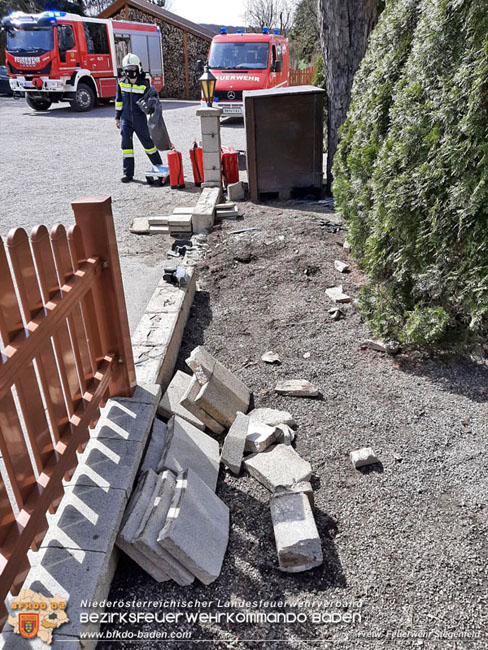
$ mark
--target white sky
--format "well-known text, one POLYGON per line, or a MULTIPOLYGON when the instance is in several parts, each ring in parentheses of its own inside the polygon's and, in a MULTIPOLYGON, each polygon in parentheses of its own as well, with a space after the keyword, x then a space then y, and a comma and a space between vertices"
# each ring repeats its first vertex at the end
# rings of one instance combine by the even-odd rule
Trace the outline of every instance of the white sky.
POLYGON ((167 6, 168 10, 185 18, 193 21, 197 23, 208 23, 222 25, 243 25, 244 2, 241 0, 170 0, 167 6))

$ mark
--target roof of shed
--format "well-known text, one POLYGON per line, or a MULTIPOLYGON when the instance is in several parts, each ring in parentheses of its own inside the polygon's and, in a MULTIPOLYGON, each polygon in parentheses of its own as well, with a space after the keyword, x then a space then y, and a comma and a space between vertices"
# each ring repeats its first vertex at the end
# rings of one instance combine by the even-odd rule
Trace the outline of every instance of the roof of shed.
POLYGON ((117 0, 99 14, 99 18, 111 18, 117 13, 126 5, 134 8, 151 15, 188 32, 210 41, 214 35, 212 31, 154 4, 146 0, 117 0))

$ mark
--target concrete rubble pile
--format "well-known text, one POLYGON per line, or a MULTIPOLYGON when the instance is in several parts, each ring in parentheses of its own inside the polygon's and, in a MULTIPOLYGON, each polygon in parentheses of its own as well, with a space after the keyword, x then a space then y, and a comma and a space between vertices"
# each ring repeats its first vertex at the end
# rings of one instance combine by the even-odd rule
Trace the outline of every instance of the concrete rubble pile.
POLYGON ((305 571, 322 563, 321 543, 313 515, 313 491, 310 482, 312 471, 310 464, 299 456, 292 446, 295 436, 296 423, 290 413, 268 408, 258 408, 249 412, 251 393, 244 383, 210 354, 202 345, 193 350, 186 362, 193 375, 177 371, 162 398, 158 410, 159 419, 155 421, 136 487, 128 505, 118 538, 118 545, 157 581, 173 580, 182 586, 191 584, 195 577, 205 584, 210 584, 220 573, 229 538, 229 509, 215 493, 220 462, 237 476, 244 469, 271 492, 270 505, 280 570, 287 572, 305 571), (222 435, 227 431, 220 451, 222 435))

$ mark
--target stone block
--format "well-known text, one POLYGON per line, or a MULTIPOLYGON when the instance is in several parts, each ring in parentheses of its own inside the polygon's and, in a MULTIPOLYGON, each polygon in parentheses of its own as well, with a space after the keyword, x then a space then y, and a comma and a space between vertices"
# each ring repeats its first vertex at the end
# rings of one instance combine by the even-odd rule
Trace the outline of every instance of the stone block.
POLYGON ((158 538, 158 543, 179 561, 204 584, 209 584, 219 577, 228 542, 229 534, 229 509, 195 472, 189 469, 178 476, 177 487, 165 525, 158 538))
POLYGON ((144 449, 144 441, 130 441, 114 438, 96 439, 92 438, 88 442, 81 459, 68 485, 80 485, 91 486, 93 483, 104 490, 111 488, 125 490, 127 495, 130 495, 144 449))
POLYGON ((202 147, 204 152, 211 153, 220 153, 220 147, 221 143, 217 133, 215 131, 211 133, 206 133, 202 134, 202 147))
POLYGON ((178 370, 174 376, 162 398, 158 408, 158 413, 162 418, 170 419, 174 414, 186 420, 203 431, 206 428, 202 421, 181 405, 181 401, 188 390, 192 377, 178 370))
POLYGON ((255 420, 250 419, 245 448, 247 452, 255 453, 263 451, 275 442, 277 438, 277 428, 267 425, 255 420))
POLYGON ((242 181, 238 181, 238 182, 227 185, 227 194, 229 201, 239 201, 244 199, 245 197, 244 185, 243 185, 242 181))
POLYGON ((135 552, 141 554, 158 567, 180 586, 186 586, 194 582, 194 576, 184 567, 167 551, 160 546, 157 541, 158 536, 165 524, 171 503, 174 497, 176 486, 176 476, 168 470, 161 474, 152 497, 140 521, 138 529, 135 534, 133 545, 135 552))
POLYGON ((191 215, 193 212, 194 207, 185 207, 181 206, 179 207, 175 207, 172 214, 175 215, 191 215))
POLYGON ((256 420, 270 426, 277 426, 280 424, 284 424, 294 428, 297 424, 292 416, 289 412, 264 407, 252 410, 248 415, 252 420, 256 420))
POLYGON ((339 260, 334 260, 334 265, 335 269, 341 273, 348 273, 350 270, 350 265, 347 263, 343 262, 339 260))
POLYGON ((168 435, 167 426, 162 420, 156 418, 153 424, 149 440, 139 472, 142 473, 150 469, 156 472, 163 452, 168 435))
POLYGON ((204 173, 205 183, 213 182, 216 183, 221 183, 222 175, 221 171, 220 166, 217 162, 217 159, 207 161, 207 167, 204 166, 204 173))
POLYGON ((336 303, 347 303, 352 301, 352 298, 343 292, 342 286, 336 286, 338 287, 333 287, 326 289, 326 293, 328 297, 336 303))
POLYGON ((295 438, 296 433, 292 428, 285 424, 281 424, 276 427, 277 434, 276 437, 276 441, 287 445, 291 445, 295 438))
POLYGON ((248 407, 250 400, 250 392, 246 385, 240 380, 220 362, 216 359, 202 346, 199 346, 192 351, 186 363, 196 376, 197 380, 202 386, 213 377, 219 380, 230 391, 236 395, 244 404, 247 402, 245 409, 238 409, 247 414, 248 407))
POLYGON ((127 503, 128 495, 125 489, 111 487, 104 489, 97 485, 94 480, 87 476, 83 485, 73 485, 65 488, 64 496, 54 516, 48 516, 49 528, 41 544, 41 548, 54 547, 86 551, 105 552, 113 547, 127 503))
POLYGON ((218 378, 215 372, 210 379, 202 386, 194 402, 199 407, 220 423, 227 428, 231 426, 238 411, 246 413, 248 409, 250 397, 240 395, 235 392, 225 383, 218 378))
POLYGON ((153 216, 148 218, 148 221, 151 226, 167 226, 168 224, 168 216, 153 216))
POLYGON ((273 493, 278 486, 289 486, 295 483, 310 480, 312 472, 310 463, 301 458, 292 447, 282 444, 277 444, 260 453, 254 454, 245 458, 244 465, 249 474, 259 481, 273 493))
POLYGON ((274 390, 279 394, 287 396, 304 397, 315 397, 319 396, 320 392, 318 388, 307 380, 299 379, 295 380, 286 380, 278 382, 274 390))
POLYGON ((361 467, 377 463, 379 463, 379 460, 374 451, 371 447, 366 448, 362 448, 351 452, 350 457, 353 466, 357 469, 361 467))
POLYGON ((221 455, 221 462, 235 474, 239 474, 248 434, 248 429, 250 421, 248 417, 239 411, 225 439, 221 455))
POLYGON ((202 137, 205 135, 213 135, 220 138, 220 131, 219 116, 208 115, 210 116, 201 116, 201 129, 202 137))
POLYGON ((277 495, 287 493, 304 493, 309 500, 312 511, 314 507, 314 495, 312 486, 310 482, 306 481, 295 483, 289 486, 278 486, 273 494, 277 495))
POLYGON ((169 469, 176 473, 190 468, 215 492, 219 468, 219 445, 217 441, 178 416, 173 416, 168 423, 168 428, 170 436, 170 442, 161 460, 158 470, 169 469))
POLYGON ((305 493, 295 492, 281 492, 273 495, 270 505, 280 571, 295 573, 309 570, 322 564, 323 560, 321 542, 309 500, 305 493))
POLYGON ((202 191, 194 209, 192 223, 193 233, 201 233, 205 230, 210 230, 214 222, 215 207, 219 202, 221 194, 221 187, 205 187, 202 191))
POLYGON ((134 234, 148 234, 149 230, 150 222, 148 218, 144 217, 135 217, 130 227, 130 232, 134 234))
POLYGON ((223 434, 225 428, 199 407, 195 403, 194 401, 198 394, 201 387, 195 376, 193 376, 187 389, 181 400, 181 405, 206 426, 211 431, 217 435, 223 434))
POLYGON ((136 562, 158 582, 163 582, 169 580, 170 576, 165 570, 164 565, 149 558, 135 546, 135 540, 141 528, 147 519, 147 513, 151 511, 155 499, 159 493, 163 479, 153 471, 149 470, 140 476, 138 483, 129 501, 117 539, 117 546, 136 562))

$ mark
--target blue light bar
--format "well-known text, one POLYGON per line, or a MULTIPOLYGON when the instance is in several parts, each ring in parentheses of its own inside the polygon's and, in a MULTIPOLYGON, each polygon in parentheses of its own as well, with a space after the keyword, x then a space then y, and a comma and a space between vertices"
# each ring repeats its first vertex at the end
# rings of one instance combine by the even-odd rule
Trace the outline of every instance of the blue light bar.
POLYGON ((241 34, 243 34, 243 30, 237 30, 237 34, 243 35, 241 34))
POLYGON ((278 29, 274 29, 274 33, 275 35, 279 35, 280 34, 280 30, 278 29))
POLYGON ((264 27, 262 31, 264 35, 265 34, 269 34, 269 29, 268 27, 264 27))
POLYGON ((226 35, 227 33, 227 29, 224 27, 222 27, 220 28, 220 32, 222 35, 226 35))

